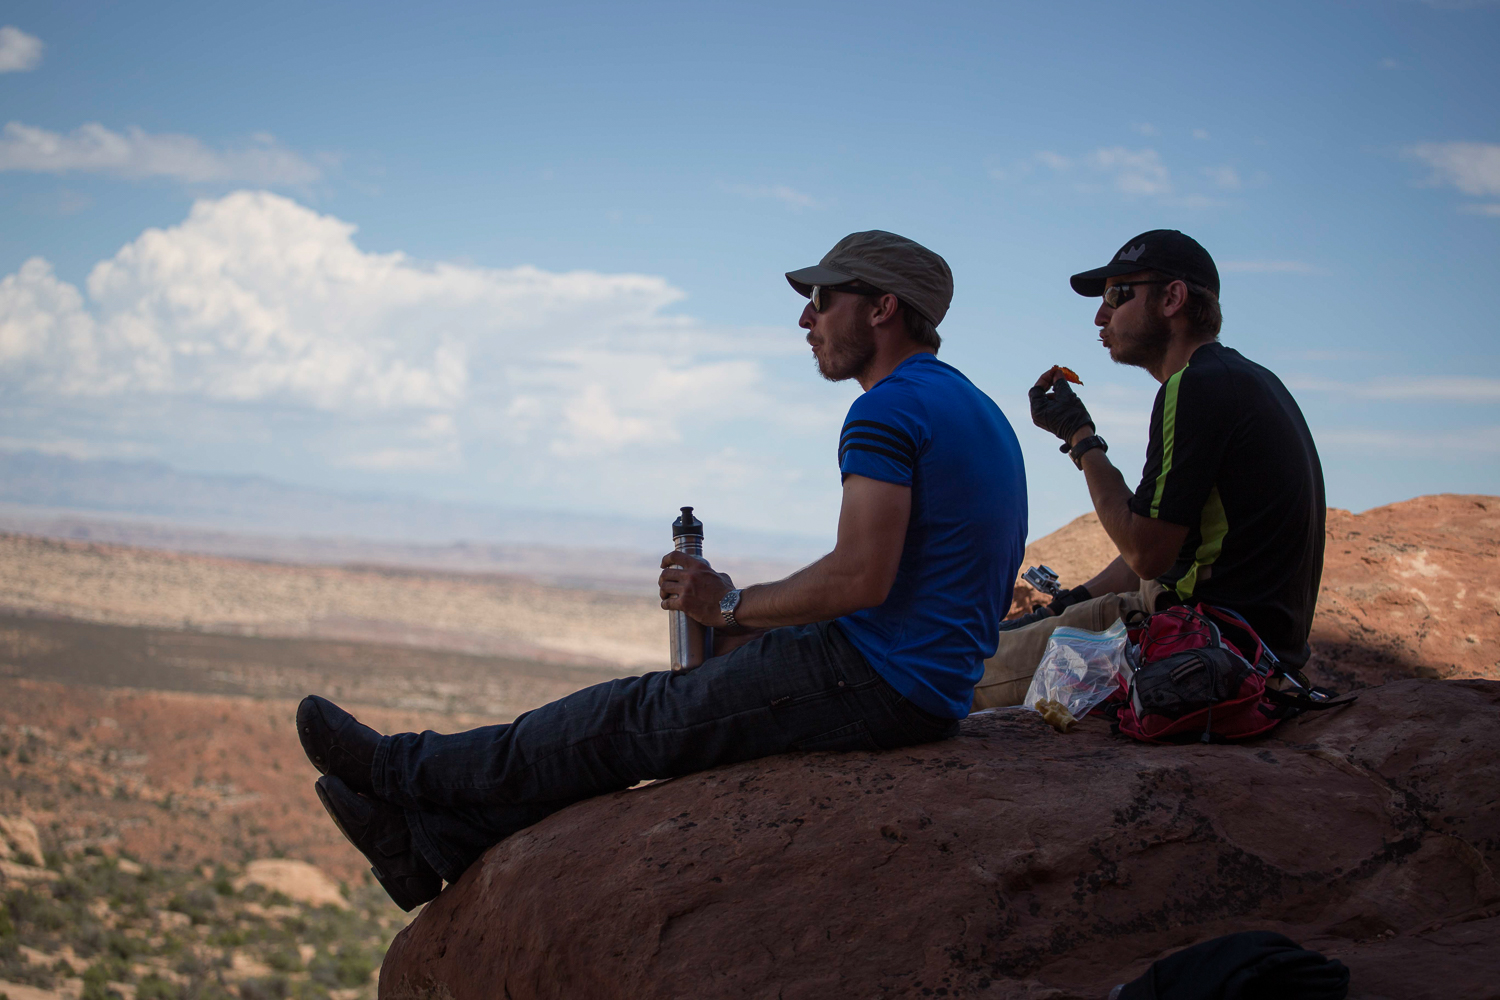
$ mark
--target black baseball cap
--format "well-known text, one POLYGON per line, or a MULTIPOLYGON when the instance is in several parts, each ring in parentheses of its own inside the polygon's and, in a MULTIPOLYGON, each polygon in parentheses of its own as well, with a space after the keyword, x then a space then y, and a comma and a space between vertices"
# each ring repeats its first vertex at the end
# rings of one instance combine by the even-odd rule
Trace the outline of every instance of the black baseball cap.
POLYGON ((1098 268, 1073 275, 1070 280, 1071 287, 1080 295, 1092 297, 1103 296, 1107 278, 1149 270, 1207 288, 1217 296, 1220 290, 1219 275, 1213 259, 1197 241, 1177 230, 1152 230, 1134 237, 1117 251, 1110 263, 1098 268))
POLYGON ((936 253, 910 239, 885 231, 875 230, 850 234, 841 240, 815 265, 787 273, 786 278, 794 289, 804 297, 810 296, 813 285, 835 286, 858 280, 893 295, 925 318, 935 327, 941 323, 950 305, 953 292, 953 278, 947 262, 936 253))

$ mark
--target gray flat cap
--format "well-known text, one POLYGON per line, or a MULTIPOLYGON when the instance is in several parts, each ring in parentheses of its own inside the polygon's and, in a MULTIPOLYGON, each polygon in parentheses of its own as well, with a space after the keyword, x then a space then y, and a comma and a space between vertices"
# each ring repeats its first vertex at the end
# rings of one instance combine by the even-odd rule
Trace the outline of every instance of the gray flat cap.
POLYGON ((953 288, 952 272, 942 257, 916 242, 890 232, 875 230, 850 234, 838 242, 817 265, 786 273, 787 280, 799 294, 810 297, 812 285, 834 286, 858 280, 894 295, 936 326, 941 323, 951 303, 953 288))

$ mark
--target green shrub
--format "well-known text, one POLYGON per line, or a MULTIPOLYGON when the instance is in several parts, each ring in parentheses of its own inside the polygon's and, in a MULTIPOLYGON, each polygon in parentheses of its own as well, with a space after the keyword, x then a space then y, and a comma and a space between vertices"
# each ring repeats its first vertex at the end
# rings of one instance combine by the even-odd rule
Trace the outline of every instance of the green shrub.
POLYGON ((275 976, 256 979, 246 980, 240 984, 239 989, 241 1000, 286 1000, 290 993, 290 984, 285 977, 275 976))
POLYGON ((136 1000, 182 1000, 182 989, 177 985, 155 973, 147 973, 138 983, 135 994, 136 1000))

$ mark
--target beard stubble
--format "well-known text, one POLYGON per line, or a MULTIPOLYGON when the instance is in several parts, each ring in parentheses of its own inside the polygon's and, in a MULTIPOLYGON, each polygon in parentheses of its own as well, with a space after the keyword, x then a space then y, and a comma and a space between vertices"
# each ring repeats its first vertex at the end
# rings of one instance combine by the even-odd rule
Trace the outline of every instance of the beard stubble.
POLYGON ((824 356, 820 359, 815 356, 815 363, 820 375, 829 382, 838 382, 862 376, 870 367, 876 354, 876 348, 873 325, 865 317, 856 315, 851 326, 846 330, 837 334, 831 334, 826 338, 824 356))
POLYGON ((1122 337, 1117 334, 1112 335, 1115 345, 1111 350, 1111 359, 1116 363, 1150 370, 1164 358, 1169 348, 1171 337, 1170 328, 1166 317, 1148 313, 1138 331, 1122 337))

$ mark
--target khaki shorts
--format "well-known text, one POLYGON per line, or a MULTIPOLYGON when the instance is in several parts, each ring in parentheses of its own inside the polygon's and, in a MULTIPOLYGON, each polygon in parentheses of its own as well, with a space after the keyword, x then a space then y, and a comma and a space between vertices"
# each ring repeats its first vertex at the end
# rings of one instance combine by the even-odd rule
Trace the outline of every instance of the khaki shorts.
POLYGON ((1109 594, 1073 605, 1061 614, 1016 630, 1000 632, 996 654, 985 662, 985 673, 975 688, 973 710, 1021 704, 1043 655, 1049 638, 1056 627, 1067 626, 1093 631, 1104 631, 1130 611, 1155 611, 1157 598, 1165 589, 1154 580, 1143 580, 1139 591, 1120 594, 1109 594))

